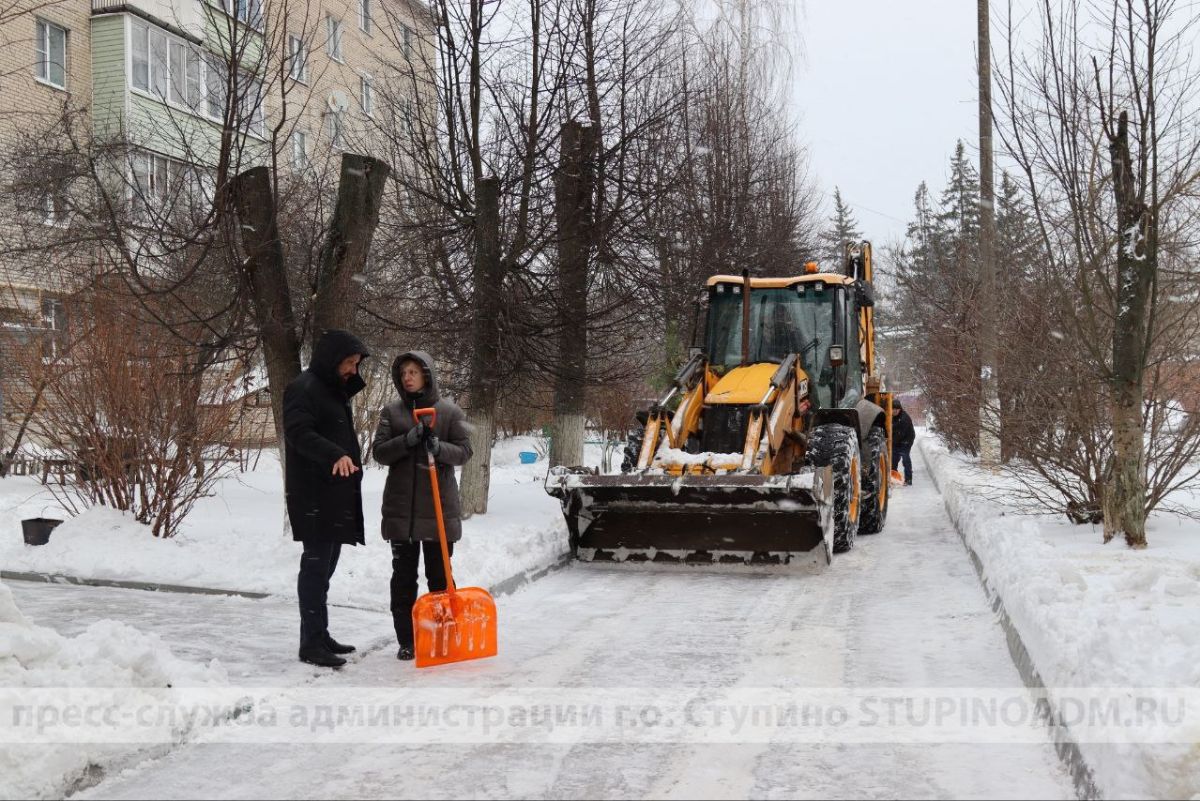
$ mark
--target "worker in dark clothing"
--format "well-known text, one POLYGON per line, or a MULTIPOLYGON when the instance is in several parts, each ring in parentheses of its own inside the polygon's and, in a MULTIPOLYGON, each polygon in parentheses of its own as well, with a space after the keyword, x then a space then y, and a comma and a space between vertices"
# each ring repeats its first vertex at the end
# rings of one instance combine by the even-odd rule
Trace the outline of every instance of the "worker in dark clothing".
POLYGON ((915 442, 915 429, 911 419, 898 400, 893 400, 892 411, 893 464, 892 468, 894 473, 902 461, 904 470, 904 485, 912 485, 912 472, 911 449, 915 442))
POLYGON ((327 592, 343 546, 364 543, 364 522, 361 497, 362 463, 358 436, 354 428, 351 398, 365 387, 358 365, 369 354, 360 339, 343 330, 324 331, 313 350, 310 366, 289 384, 284 393, 283 412, 286 443, 286 504, 294 540, 304 543, 298 582, 301 629, 299 657, 304 663, 337 668, 347 663, 344 655, 356 650, 333 639, 328 630, 327 592))

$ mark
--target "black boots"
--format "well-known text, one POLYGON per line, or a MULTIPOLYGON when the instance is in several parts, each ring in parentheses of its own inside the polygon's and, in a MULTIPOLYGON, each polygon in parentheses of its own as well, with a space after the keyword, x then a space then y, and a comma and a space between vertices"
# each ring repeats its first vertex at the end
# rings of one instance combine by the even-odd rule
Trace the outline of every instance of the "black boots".
POLYGON ((325 640, 325 645, 328 651, 336 655, 342 655, 352 653, 356 651, 355 647, 351 645, 346 645, 339 643, 326 633, 325 640))
POLYGON ((397 659, 404 661, 412 661, 415 657, 415 653, 412 645, 401 645, 398 650, 397 655, 397 659))
POLYGON ((323 667, 338 668, 347 664, 345 659, 333 653, 322 643, 312 645, 302 645, 299 650, 299 657, 300 661, 310 664, 323 667))

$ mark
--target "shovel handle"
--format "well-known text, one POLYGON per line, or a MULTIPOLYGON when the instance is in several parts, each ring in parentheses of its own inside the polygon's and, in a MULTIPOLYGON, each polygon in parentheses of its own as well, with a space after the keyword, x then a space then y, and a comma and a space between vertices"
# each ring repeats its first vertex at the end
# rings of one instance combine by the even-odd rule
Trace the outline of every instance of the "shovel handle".
MULTIPOLYGON (((427 450, 428 465, 431 482, 431 486, 445 575, 447 582, 447 590, 453 597, 455 586, 452 576, 450 557, 438 482, 436 461, 434 455, 427 450)), ((436 423, 436 410, 433 408, 413 409, 414 418, 418 423, 424 418, 429 418, 428 425, 432 431, 436 423)))

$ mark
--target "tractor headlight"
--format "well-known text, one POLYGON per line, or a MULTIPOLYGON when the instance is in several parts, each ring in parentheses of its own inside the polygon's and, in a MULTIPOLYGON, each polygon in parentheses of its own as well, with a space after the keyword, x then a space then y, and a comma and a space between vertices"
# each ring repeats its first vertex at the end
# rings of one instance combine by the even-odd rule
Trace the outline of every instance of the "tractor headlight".
POLYGON ((830 347, 829 353, 831 364, 836 367, 844 364, 845 360, 844 348, 838 344, 830 347))

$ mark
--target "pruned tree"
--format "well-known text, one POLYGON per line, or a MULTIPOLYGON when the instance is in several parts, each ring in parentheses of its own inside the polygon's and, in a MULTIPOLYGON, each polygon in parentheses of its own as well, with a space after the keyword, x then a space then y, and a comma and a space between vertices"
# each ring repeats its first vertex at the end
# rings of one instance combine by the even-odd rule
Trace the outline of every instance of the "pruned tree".
POLYGON ((1178 470, 1179 454, 1195 453, 1194 430, 1176 425, 1169 436, 1158 423, 1178 401, 1179 380, 1160 380, 1190 362, 1194 339, 1194 276, 1182 260, 1194 256, 1195 206, 1193 190, 1200 175, 1200 136, 1186 120, 1200 105, 1190 51, 1196 18, 1172 0, 1115 0, 1094 8, 1042 6, 1028 25, 1038 34, 1035 45, 1021 48, 1022 31, 1010 8, 1006 72, 1001 88, 1007 120, 1001 131, 1007 150, 1020 165, 1049 266, 1073 295, 1064 319, 1085 379, 1075 391, 1103 397, 1108 419, 1086 421, 1104 433, 1093 502, 1102 509, 1106 542, 1119 534, 1133 548, 1145 547, 1145 516, 1193 474, 1178 470), (1164 219, 1172 219, 1178 237, 1162 237, 1164 219), (1166 261, 1184 268, 1164 276, 1166 261))

